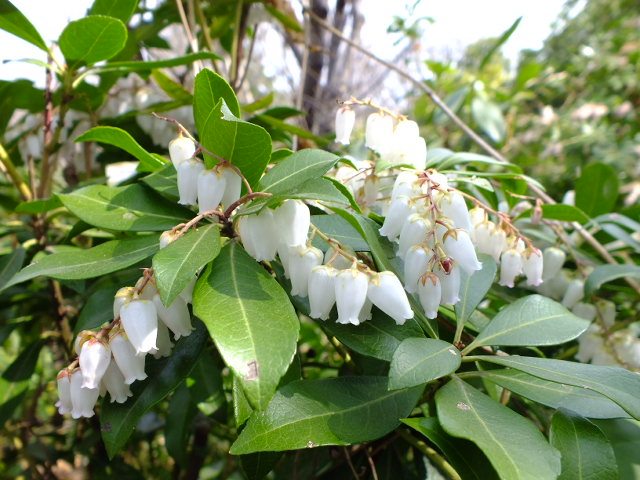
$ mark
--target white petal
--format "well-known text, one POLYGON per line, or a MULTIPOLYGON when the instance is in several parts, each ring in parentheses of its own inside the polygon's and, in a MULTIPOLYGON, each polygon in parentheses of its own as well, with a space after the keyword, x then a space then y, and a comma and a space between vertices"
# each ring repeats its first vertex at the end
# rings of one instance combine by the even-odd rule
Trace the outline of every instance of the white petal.
POLYGON ((404 224, 400 233, 398 255, 400 258, 404 258, 407 252, 411 247, 423 244, 427 239, 427 233, 432 229, 431 221, 419 214, 411 214, 404 224))
POLYGON ((573 279, 569 284, 563 298, 561 303, 567 308, 571 308, 577 303, 584 298, 584 282, 579 279, 573 279))
POLYGON ((68 370, 65 368, 58 373, 57 378, 57 388, 58 392, 59 400, 55 405, 57 407, 60 414, 64 414, 71 413, 73 408, 71 398, 71 391, 70 389, 71 385, 71 381, 68 370))
POLYGON ((199 210, 199 214, 217 209, 223 196, 226 186, 226 179, 217 173, 216 169, 204 170, 199 173, 197 180, 197 194, 199 210))
POLYGON ((399 235, 405 223, 411 214, 413 210, 409 197, 404 196, 400 196, 392 201, 388 213, 382 226, 379 230, 380 234, 385 236, 390 240, 394 242, 399 235))
POLYGON ((457 304, 460 299, 459 295, 460 287, 460 268, 455 264, 448 275, 438 268, 435 273, 439 278, 441 286, 441 304, 449 304, 453 305, 457 304))
POLYGON ((147 378, 145 371, 145 357, 136 355, 135 350, 123 330, 118 330, 114 332, 113 331, 109 341, 114 360, 125 378, 125 383, 130 384, 137 380, 143 380, 147 378))
POLYGON ((124 403, 132 394, 129 385, 125 383, 125 379, 119 368, 115 362, 111 362, 102 379, 103 384, 109 393, 111 402, 124 403))
POLYGON ((174 334, 175 341, 182 336, 189 336, 194 329, 191 324, 191 320, 187 304, 180 296, 176 297, 169 307, 165 307, 158 293, 153 297, 153 302, 159 318, 174 334))
POLYGON ((500 276, 499 284, 513 289, 515 278, 522 272, 522 255, 514 248, 504 251, 501 257, 500 276))
POLYGON ((158 359, 164 357, 170 356, 173 348, 173 344, 170 338, 169 334, 169 330, 163 321, 158 321, 158 334, 156 342, 157 344, 157 350, 153 354, 154 358, 158 359))
POLYGON ((564 251, 556 247, 549 247, 544 250, 543 257, 543 280, 547 280, 555 277, 562 267, 566 259, 566 255, 564 251))
POLYGON ((178 203, 185 205, 197 205, 197 182, 199 173, 205 169, 204 165, 199 160, 186 160, 177 167, 177 184, 180 198, 178 203))
POLYGON ((308 293, 310 309, 309 317, 325 320, 329 318, 330 311, 335 303, 335 278, 338 273, 336 269, 330 266, 322 265, 313 268, 309 276, 308 287, 308 293))
POLYGON ((523 272, 527 279, 527 285, 536 286, 542 284, 543 266, 543 257, 541 252, 537 248, 532 250, 526 250, 523 256, 523 272))
POLYGON ((138 279, 135 285, 135 289, 138 293, 138 298, 145 300, 152 300, 154 296, 158 293, 154 278, 152 277, 147 279, 143 276, 138 279))
POLYGON ((270 261, 274 260, 276 254, 279 238, 275 226, 272 212, 269 208, 265 208, 262 212, 256 215, 250 215, 244 216, 239 219, 238 226, 239 234, 246 251, 257 261, 270 261))
POLYGON ((470 276, 476 271, 482 269, 482 264, 478 261, 474 246, 467 232, 463 230, 457 230, 455 236, 452 234, 447 236, 444 242, 444 247, 447 254, 456 261, 463 270, 470 276))
POLYGON ((335 119, 336 137, 335 139, 336 143, 341 143, 347 146, 350 142, 350 138, 351 132, 355 123, 355 112, 347 106, 338 109, 335 119))
POLYGON ((83 382, 82 387, 91 389, 98 388, 101 380, 107 369, 111 360, 111 353, 107 343, 92 337, 82 345, 81 352, 79 358, 79 363, 83 373, 83 382))
POLYGON ((220 169, 222 173, 222 177, 224 178, 226 185, 223 196, 221 201, 225 208, 229 208, 234 203, 239 200, 241 195, 242 179, 234 169, 223 165, 220 169))
POLYGON ((285 200, 282 205, 277 208, 273 211, 273 217, 279 237, 279 241, 288 246, 304 245, 307 240, 310 223, 310 212, 308 206, 303 202, 299 200, 285 200))
POLYGON ((114 298, 114 302, 113 309, 114 318, 118 318, 120 315, 120 310, 123 304, 134 298, 135 288, 131 287, 123 287, 118 290, 114 298))
POLYGON ((131 343, 134 347, 137 355, 143 354, 157 349, 156 343, 157 335, 157 311, 152 301, 148 300, 135 299, 122 306, 120 311, 121 323, 131 343))
POLYGON ((419 299, 424 310, 427 318, 432 319, 436 318, 438 313, 438 308, 440 304, 442 295, 441 283, 437 275, 433 274, 428 274, 419 281, 417 289, 418 291, 419 299))
POLYGON ((369 280, 367 295, 374 305, 395 320, 398 325, 404 324, 407 319, 413 318, 414 314, 410 306, 408 298, 400 281, 394 273, 389 271, 372 274, 369 280))
POLYGON ((79 368, 71 372, 70 392, 72 407, 71 415, 75 420, 82 417, 91 418, 94 414, 93 409, 99 396, 99 388, 95 388, 91 389, 87 388, 82 388, 83 380, 83 375, 81 369, 79 368))
POLYGON ((377 152, 382 152, 390 141, 393 134, 393 121, 392 117, 381 112, 371 114, 367 117, 365 131, 365 145, 369 148, 377 152))
POLYGON ((344 324, 350 323, 356 325, 360 323, 358 316, 364 305, 367 297, 368 281, 368 276, 354 268, 346 270, 342 270, 336 275, 335 288, 336 303, 338 314, 337 322, 344 324))
POLYGON ((304 297, 308 295, 309 277, 313 268, 320 265, 323 259, 323 253, 318 249, 314 247, 298 246, 289 247, 289 270, 292 288, 290 294, 304 297))
POLYGON ((403 171, 396 177, 393 187, 391 197, 391 203, 397 198, 401 196, 411 197, 419 195, 421 193, 418 188, 418 177, 415 172, 403 171))
POLYGON ((406 256, 404 266, 404 272, 405 288, 408 293, 415 293, 418 287, 419 280, 427 271, 429 261, 433 254, 431 250, 421 246, 416 246, 409 249, 406 256))
POLYGON ((172 140, 168 146, 170 158, 176 168, 186 160, 191 159, 194 155, 196 150, 196 146, 194 142, 180 133, 179 136, 172 140))
POLYGON ((465 230, 470 234, 472 230, 471 218, 465 201, 463 197, 460 193, 453 191, 455 192, 448 192, 441 197, 440 206, 443 214, 453 220, 454 226, 457 228, 461 228, 465 230))

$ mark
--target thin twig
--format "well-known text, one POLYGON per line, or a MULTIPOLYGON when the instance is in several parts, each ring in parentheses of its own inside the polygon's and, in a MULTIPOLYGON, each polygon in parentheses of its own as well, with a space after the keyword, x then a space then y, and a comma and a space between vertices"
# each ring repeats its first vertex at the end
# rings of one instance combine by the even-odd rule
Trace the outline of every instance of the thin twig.
POLYGON ((30 201, 33 197, 31 190, 22 177, 2 144, 0 144, 0 168, 14 184, 17 187, 20 194, 25 201, 30 201))
POLYGON ((369 451, 369 447, 364 449, 369 465, 370 465, 372 474, 373 480, 379 480, 376 467, 372 457, 369 451))
MULTIPOLYGON (((188 21, 184 8, 182 4, 182 0, 176 0, 176 4, 178 12, 188 40, 190 46, 193 53, 197 53, 199 50, 197 39, 194 36, 191 28, 188 21)), ((199 61, 195 62, 195 66, 194 70, 198 70, 198 71, 193 72, 197 74, 202 67, 202 63, 199 61)))
POLYGON ((250 42, 249 48, 242 75, 238 84, 237 91, 241 90, 244 83, 248 75, 249 67, 251 63, 257 35, 257 31, 260 24, 256 23, 253 28, 253 35, 250 42))
POLYGON ((355 479, 358 480, 360 479, 360 477, 355 469, 354 465, 353 464, 348 450, 347 447, 343 447, 343 449, 345 456, 346 460, 355 479))

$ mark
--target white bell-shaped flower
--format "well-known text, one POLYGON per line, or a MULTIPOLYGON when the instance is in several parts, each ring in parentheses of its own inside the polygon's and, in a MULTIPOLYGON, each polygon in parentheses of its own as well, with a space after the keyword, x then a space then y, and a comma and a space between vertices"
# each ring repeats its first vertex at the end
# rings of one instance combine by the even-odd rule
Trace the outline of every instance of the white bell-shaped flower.
POLYGON ((414 121, 410 120, 403 120, 399 121, 394 130, 394 136, 397 141, 401 144, 406 143, 419 136, 419 128, 418 124, 414 121))
POLYGON ((555 277, 562 267, 566 259, 566 255, 564 251, 556 247, 547 247, 543 253, 543 280, 547 280, 555 277))
POLYGON ((455 233, 448 234, 444 242, 444 248, 447 254, 456 261, 459 266, 470 276, 476 271, 481 269, 482 265, 478 260, 475 248, 468 233, 463 230, 456 230, 455 233))
POLYGON ((569 309, 571 309, 577 303, 584 298, 584 282, 580 279, 575 279, 570 281, 566 291, 562 299, 562 305, 569 309))
POLYGON ((320 265, 313 268, 309 276, 308 285, 308 294, 310 309, 309 317, 327 320, 335 302, 335 279, 338 272, 335 268, 325 265, 320 265))
POLYGON ((93 331, 89 330, 84 330, 79 332, 74 341, 74 351, 79 357, 83 344, 95 335, 93 331))
POLYGON ((442 292, 440 280, 438 276, 432 273, 428 273, 422 277, 418 283, 417 292, 418 290, 419 299, 427 318, 432 319, 437 318, 438 310, 442 297, 442 292))
POLYGON ((456 228, 461 228, 470 233, 471 233, 473 229, 470 214, 463 196, 459 193, 454 191, 452 192, 448 192, 441 196, 440 205, 443 214, 452 220, 456 228))
POLYGON ((578 337, 579 347, 578 353, 574 357, 581 362, 586 363, 590 362, 597 353, 605 348, 604 340, 601 334, 599 327, 596 325, 591 325, 587 330, 578 337))
POLYGON ((102 379, 102 383, 110 395, 110 399, 111 403, 115 402, 120 403, 124 403, 132 394, 129 385, 125 383, 125 379, 115 361, 111 361, 102 379))
POLYGON ((292 246, 303 245, 307 242, 308 232, 310 225, 310 212, 308 206, 303 202, 299 200, 285 200, 280 206, 273 211, 273 217, 279 237, 279 241, 288 247, 292 246))
POLYGON ((169 231, 164 231, 161 235, 159 240, 160 248, 160 249, 164 248, 178 238, 179 234, 180 233, 176 230, 167 230, 169 231))
POLYGON ((154 277, 147 278, 144 276, 138 279, 135 285, 135 289, 137 293, 138 298, 146 300, 152 300, 153 298, 158 292, 154 277))
POLYGON ((127 302, 133 299, 136 291, 134 287, 122 287, 116 292, 114 299, 113 310, 114 318, 118 318, 120 315, 120 310, 123 305, 127 302))
POLYGON ((138 380, 143 380, 147 378, 145 371, 145 356, 142 355, 138 356, 133 346, 130 342, 125 332, 120 329, 114 329, 111 333, 109 342, 113 357, 115 362, 125 378, 125 383, 129 385, 138 380))
POLYGON ((390 271, 385 271, 378 273, 372 273, 369 278, 369 283, 367 292, 367 296, 376 307, 395 320, 398 325, 403 325, 407 319, 413 318, 414 313, 410 305, 405 291, 400 281, 394 273, 390 271))
POLYGON ((474 228, 479 225, 487 221, 488 221, 488 216, 486 210, 479 206, 477 206, 469 210, 469 215, 471 223, 474 228))
POLYGON ((493 230, 490 231, 489 240, 489 251, 485 252, 492 256, 497 263, 499 263, 502 254, 509 246, 506 232, 500 227, 496 226, 493 230))
POLYGON ((58 408, 58 412, 63 415, 71 412, 73 408, 71 398, 71 381, 68 368, 65 368, 59 372, 57 376, 57 387, 59 400, 54 406, 58 408))
POLYGON ((210 170, 204 170, 199 173, 197 180, 197 195, 199 211, 198 213, 201 214, 207 211, 216 210, 220 204, 226 187, 226 180, 215 168, 210 170))
POLYGON ((102 340, 94 337, 85 342, 82 346, 79 358, 79 363, 83 373, 83 382, 82 387, 91 389, 98 388, 101 380, 107 369, 111 360, 111 353, 108 344, 102 340))
POLYGON ((337 322, 343 324, 349 324, 358 325, 361 323, 359 316, 367 298, 368 282, 368 276, 356 268, 349 269, 340 271, 336 276, 335 285, 336 307, 337 305, 338 317, 337 322))
POLYGON ((373 313, 372 315, 372 310, 373 304, 369 298, 367 297, 363 306, 358 316, 358 319, 360 323, 361 324, 372 319, 373 313))
POLYGON ((256 215, 247 215, 240 218, 237 225, 239 234, 246 251, 257 261, 270 261, 274 260, 277 249, 279 235, 274 225, 272 210, 266 208, 256 215))
POLYGON ((194 156, 196 149, 196 145, 191 139, 184 136, 180 132, 177 137, 170 142, 168 148, 171 161, 177 169, 180 164, 194 156))
POLYGON ((83 380, 83 374, 81 369, 77 367, 70 375, 70 394, 72 405, 72 410, 71 412, 72 418, 77 419, 82 417, 91 418, 94 414, 93 410, 99 396, 99 388, 95 388, 91 389, 87 388, 82 388, 83 380))
POLYGON ((396 178, 392 189, 391 202, 392 202, 399 197, 404 196, 409 198, 420 195, 421 191, 419 190, 418 177, 415 172, 403 170, 396 178))
POLYGON ((460 275, 460 267, 454 265, 448 274, 439 269, 434 273, 439 277, 441 288, 441 304, 449 304, 454 305, 458 303, 460 299, 459 295, 461 282, 460 275))
POLYGON ((187 304, 180 296, 176 297, 169 307, 165 307, 158 293, 153 297, 153 303, 156 309, 159 319, 174 333, 174 339, 177 340, 182 336, 189 336, 194 329, 191 324, 191 320, 187 304))
POLYGON ((522 263, 523 265, 522 257, 519 251, 513 248, 504 251, 501 257, 500 276, 499 284, 513 289, 515 279, 522 271, 522 263))
POLYGON ((405 196, 400 196, 393 200, 392 202, 384 222, 382 226, 379 230, 380 234, 387 237, 389 240, 394 241, 398 238, 404 224, 413 212, 413 206, 409 198, 405 196))
POLYGON ((405 290, 410 293, 415 293, 417 290, 420 278, 427 272, 429 260, 433 256, 433 252, 429 249, 423 246, 418 245, 410 248, 407 252, 404 264, 404 272, 405 290))
POLYGON ((320 265, 323 260, 323 252, 313 246, 307 247, 305 245, 289 246, 289 258, 288 262, 290 278, 292 287, 291 294, 303 297, 308 296, 309 277, 313 268, 320 265))
POLYGON ((426 141, 423 137, 417 136, 410 141, 402 150, 400 157, 400 162, 407 164, 418 170, 424 170, 426 165, 427 149, 426 141))
POLYGON ((131 343, 135 349, 137 355, 140 355, 157 350, 156 342, 157 336, 157 324, 158 320, 156 308, 151 300, 145 300, 137 298, 126 303, 121 307, 120 312, 121 323, 131 343))
POLYGON ((535 248, 526 249, 523 256, 522 270, 527 279, 526 283, 530 286, 537 286, 543 283, 542 275, 543 277, 543 256, 539 249, 535 248))
POLYGON ((197 190, 198 176, 205 168, 203 163, 196 159, 189 159, 181 163, 177 168, 177 184, 180 198, 178 203, 184 205, 197 205, 197 190))
POLYGON ((235 169, 227 165, 222 165, 220 169, 222 176, 225 181, 225 187, 221 202, 225 208, 229 208, 235 202, 240 199, 242 186, 242 179, 235 169))
POLYGON ((169 334, 169 330, 163 321, 158 321, 158 334, 156 343, 157 345, 157 350, 153 354, 154 358, 158 359, 164 357, 170 356, 173 348, 173 344, 170 338, 169 334))
POLYGON ((414 246, 423 244, 427 238, 427 234, 432 230, 432 224, 430 220, 419 214, 415 213, 410 215, 404 224, 400 233, 399 240, 399 248, 397 254, 400 258, 404 258, 409 249, 414 246))
POLYGON ((380 189, 380 185, 381 183, 378 176, 372 173, 366 176, 364 182, 359 199, 361 204, 365 206, 370 207, 376 203, 380 189))
POLYGON ((386 150, 393 134, 393 121, 392 117, 381 112, 371 113, 367 118, 365 130, 365 146, 377 152, 381 152, 386 150))
POLYGON ((578 302, 572 309, 572 313, 579 317, 589 321, 590 322, 596 318, 597 314, 597 308, 593 305, 588 303, 578 302))
POLYGON ((335 139, 336 143, 341 143, 347 146, 350 142, 350 136, 355 123, 355 112, 348 106, 337 109, 335 120, 336 137, 335 139))

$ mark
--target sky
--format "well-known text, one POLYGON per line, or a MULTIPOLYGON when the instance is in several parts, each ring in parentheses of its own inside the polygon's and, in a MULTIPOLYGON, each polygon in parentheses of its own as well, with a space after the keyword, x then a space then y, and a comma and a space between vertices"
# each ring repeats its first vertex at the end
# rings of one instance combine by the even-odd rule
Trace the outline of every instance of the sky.
MULTIPOLYGON (((540 49, 543 41, 551 31, 551 25, 561 11, 564 0, 466 0, 421 0, 414 11, 414 17, 431 17, 434 21, 430 24, 423 24, 422 46, 426 51, 460 53, 465 46, 481 38, 498 36, 513 24, 519 16, 523 17, 519 27, 502 49, 513 64, 522 48, 540 49)), ((42 8, 45 0, 13 0, 13 4, 35 25, 46 42, 54 41, 68 22, 81 17, 91 4, 91 0, 46 0, 46 8, 42 8)), ((395 50, 384 33, 394 15, 406 15, 406 6, 415 4, 415 0, 401 1, 371 0, 361 0, 361 10, 366 16, 362 34, 381 57, 395 50)), ((0 31, 0 60, 31 58, 45 59, 41 51, 16 37, 0 31)), ((0 64, 0 79, 31 78, 41 87, 44 81, 44 73, 40 67, 13 61, 0 64)))

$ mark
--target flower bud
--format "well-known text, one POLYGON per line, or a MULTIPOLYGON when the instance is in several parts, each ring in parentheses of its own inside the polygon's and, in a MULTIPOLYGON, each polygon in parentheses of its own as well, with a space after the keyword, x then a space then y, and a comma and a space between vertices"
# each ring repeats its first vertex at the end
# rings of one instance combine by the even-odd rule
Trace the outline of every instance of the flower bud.
POLYGON ((456 228, 463 228, 469 235, 472 231, 472 227, 471 218, 465 201, 463 197, 460 193, 454 191, 452 192, 448 192, 441 196, 440 207, 444 215, 452 220, 456 228))
POLYGON ((124 304, 120 311, 121 323, 131 343, 136 351, 136 355, 139 355, 157 350, 156 342, 157 336, 157 311, 152 301, 139 299, 134 299, 129 302, 124 304))
POLYGON ((153 303, 160 319, 174 334, 174 339, 177 340, 182 336, 186 337, 190 335, 193 329, 187 303, 179 296, 175 298, 169 307, 165 307, 158 293, 153 297, 153 303))
POLYGON ((82 417, 91 418, 94 414, 93 409, 99 396, 99 388, 82 388, 83 380, 83 374, 81 368, 76 368, 70 375, 70 394, 72 406, 72 410, 71 412, 72 418, 77 419, 82 417))
POLYGON ((367 296, 376 307, 395 320, 398 325, 403 325, 407 319, 413 318, 414 314, 409 303, 407 296, 400 281, 394 273, 389 271, 385 271, 378 273, 372 273, 369 277, 369 283, 367 292, 367 296))
POLYGON ((279 236, 279 241, 288 247, 292 246, 305 245, 307 240, 310 223, 310 212, 308 206, 303 202, 299 200, 285 200, 280 206, 273 211, 273 217, 279 236))
POLYGON ((178 203, 184 205, 197 205, 197 190, 198 176, 205 168, 202 162, 198 160, 191 159, 183 162, 177 167, 177 184, 180 198, 178 203))
POLYGON ((401 196, 393 200, 391 204, 383 225, 379 230, 380 234, 387 237, 391 241, 395 241, 399 235, 405 223, 413 210, 409 197, 401 196))
POLYGON ((178 236, 179 232, 176 230, 167 230, 162 233, 159 240, 160 244, 160 249, 164 248, 175 240, 178 236))
POLYGON ((226 186, 225 187, 221 202, 225 208, 229 208, 235 202, 241 198, 242 179, 232 167, 224 165, 219 167, 226 186))
POLYGON ((515 249, 511 248, 502 253, 500 271, 500 279, 499 284, 513 289, 515 278, 522 272, 522 255, 515 249))
POLYGON ((111 353, 108 344, 100 339, 94 337, 85 342, 82 346, 79 358, 79 363, 83 373, 83 380, 82 387, 91 389, 98 388, 101 380, 105 373, 111 360, 111 353))
POLYGON ((59 414, 63 415, 64 414, 71 413, 73 407, 71 399, 71 383, 68 369, 64 368, 57 374, 57 387, 59 400, 55 405, 58 409, 59 414))
POLYGON ((199 210, 199 214, 209 211, 216 210, 220 204, 222 198, 226 187, 226 179, 214 169, 210 170, 204 170, 199 173, 197 179, 197 195, 199 210))
POLYGON ((259 214, 242 216, 238 221, 238 231, 244 247, 247 252, 257 261, 270 261, 274 260, 276 254, 278 242, 278 233, 274 227, 273 214, 269 208, 265 208, 259 214))
POLYGON ((453 305, 457 304, 460 299, 459 294, 461 281, 460 278, 460 269, 457 265, 453 265, 449 273, 446 273, 441 270, 438 270, 434 273, 439 277, 441 288, 441 304, 449 304, 453 305))
POLYGON ((468 233, 463 230, 457 230, 453 233, 446 235, 444 242, 444 248, 447 254, 456 261, 461 268, 470 276, 476 271, 481 269, 482 265, 478 260, 475 250, 468 233))
POLYGON ((360 325, 359 315, 364 305, 367 298, 368 280, 368 276, 356 268, 349 269, 340 271, 336 276, 335 285, 336 306, 337 306, 338 316, 337 323, 346 324, 360 325))
POLYGON ((350 143, 350 136, 355 123, 355 113, 349 106, 345 106, 338 109, 336 113, 335 121, 336 135, 335 142, 347 145, 350 143))
POLYGON ((426 240, 428 232, 431 230, 432 226, 431 221, 419 214, 410 214, 410 216, 404 224, 400 233, 399 242, 399 248, 397 253, 400 258, 404 258, 409 249, 414 246, 423 244, 426 240))
POLYGON ((74 352, 79 356, 81 351, 82 345, 87 341, 94 336, 94 332, 90 330, 84 330, 79 332, 74 341, 74 352))
POLYGON ((312 268, 308 281, 308 293, 310 309, 309 317, 325 320, 329 318, 330 311, 335 303, 335 279, 338 272, 334 267, 324 265, 320 265, 312 268))
POLYGON ((110 395, 110 399, 111 403, 115 402, 120 403, 124 403, 132 394, 129 385, 125 383, 125 378, 114 360, 109 365, 102 379, 102 383, 110 395))
POLYGON ((185 161, 192 158, 194 156, 196 149, 195 143, 189 138, 183 136, 181 131, 177 137, 170 142, 168 146, 170 158, 176 169, 185 161))
POLYGON ((143 380, 147 378, 145 371, 145 356, 136 356, 136 351, 123 330, 119 329, 114 329, 111 333, 109 343, 115 362, 125 378, 125 383, 129 385, 138 380, 143 380))
POLYGON ((536 286, 542 284, 543 266, 543 256, 539 249, 534 248, 530 249, 526 249, 523 258, 523 263, 522 268, 527 280, 527 285, 536 286))
POLYGON ((547 280, 555 277, 563 266, 566 256, 565 252, 558 248, 554 247, 549 247, 544 250, 543 257, 543 280, 547 280))
POLYGON ((562 300, 562 305, 569 309, 570 309, 584 297, 584 282, 579 279, 575 279, 570 281, 562 300))
POLYGON ((419 280, 427 271, 429 261, 433 254, 431 250, 422 246, 415 246, 410 248, 407 252, 404 264, 404 272, 405 290, 410 293, 414 293, 417 291, 419 280))
POLYGON ((393 121, 392 117, 381 112, 371 113, 367 118, 365 130, 365 145, 372 150, 379 152, 383 151, 387 148, 393 134, 393 121))
POLYGON ((318 266, 322 263, 323 257, 323 252, 314 247, 306 247, 305 245, 289 246, 289 257, 288 261, 290 278, 292 287, 291 294, 303 297, 308 296, 309 277, 313 268, 318 266))
POLYGON ((418 282, 417 290, 418 292, 420 302, 425 312, 426 318, 433 319, 437 317, 438 311, 442 296, 441 284, 438 276, 432 273, 427 273, 418 282))

